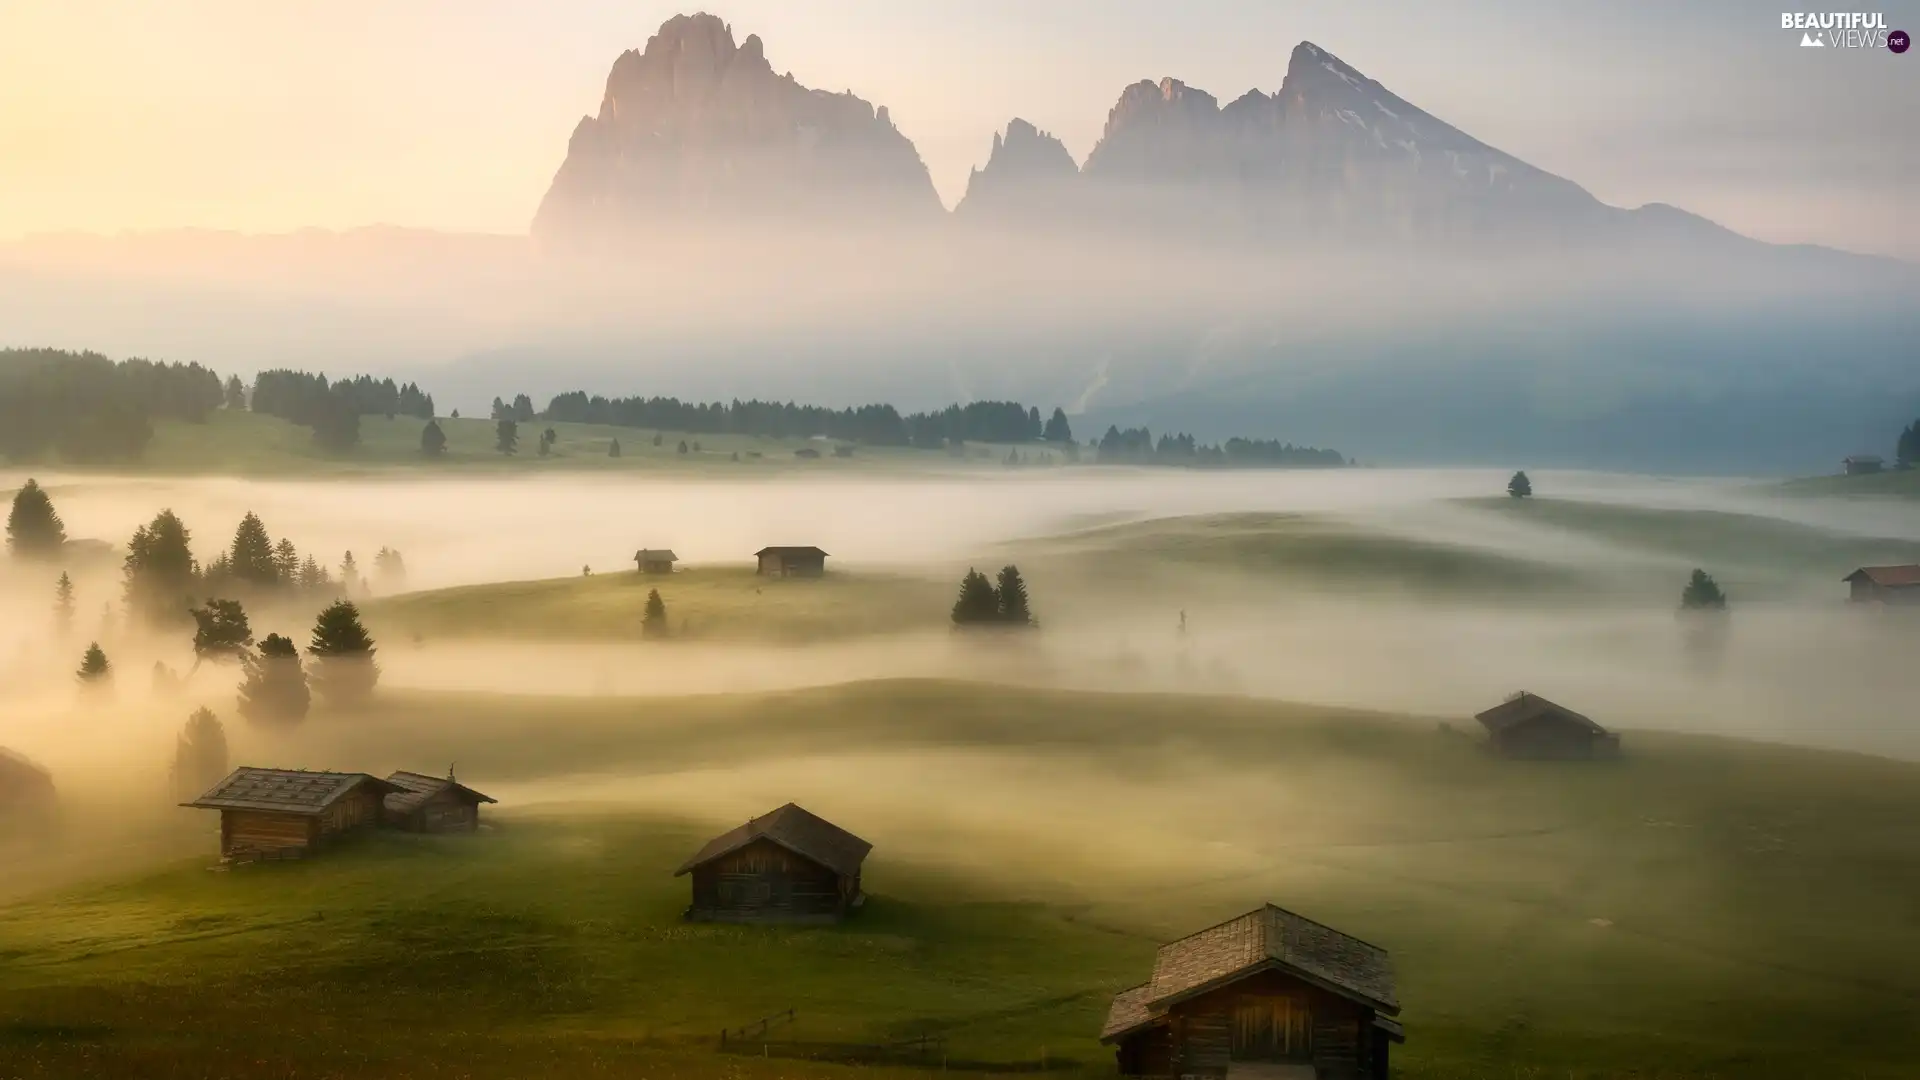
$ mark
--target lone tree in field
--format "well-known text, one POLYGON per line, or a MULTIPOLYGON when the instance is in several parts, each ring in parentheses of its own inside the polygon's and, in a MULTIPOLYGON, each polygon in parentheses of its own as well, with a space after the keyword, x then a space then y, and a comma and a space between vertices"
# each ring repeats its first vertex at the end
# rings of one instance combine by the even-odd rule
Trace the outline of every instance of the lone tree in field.
POLYGON ((130 611, 145 618, 150 624, 164 626, 184 621, 190 608, 198 577, 197 567, 191 552, 189 531, 171 510, 163 510, 149 525, 140 527, 130 542, 124 565, 127 600, 130 611))
POLYGON ((1507 486, 1507 490, 1510 497, 1518 499, 1530 498, 1533 492, 1530 480, 1524 471, 1515 471, 1507 486))
POLYGON ((1016 566, 1009 564, 1000 571, 997 578, 996 592, 998 619, 1004 625, 1020 627, 1033 627, 1036 623, 1030 611, 1028 593, 1022 577, 1016 566))
POLYGON ((356 606, 351 601, 339 600, 323 610, 316 621, 308 651, 315 661, 311 680, 320 697, 331 707, 350 706, 364 702, 371 696, 379 677, 373 640, 361 622, 356 606))
POLYGON ((67 539, 63 524, 47 494, 33 479, 28 479, 13 499, 7 525, 7 541, 9 549, 16 557, 48 559, 59 554, 67 539))
POLYGON ((952 621, 956 627, 968 627, 992 624, 999 622, 1000 602, 993 583, 984 575, 971 567, 963 578, 958 595, 951 614, 952 621))
POLYGON ((668 636, 669 632, 668 615, 665 604, 657 589, 651 589, 648 596, 643 617, 642 632, 644 637, 661 638, 668 636))
POLYGON ((239 660, 254 640, 243 606, 237 600, 209 598, 204 608, 193 608, 191 613, 196 623, 196 631, 193 641, 196 669, 204 660, 239 660))
POLYGON ((541 433, 539 444, 539 455, 543 457, 550 455, 552 449, 557 442, 557 433, 554 428, 548 427, 541 433))
POLYGON ((1680 604, 1682 611, 1703 612, 1725 612, 1727 608, 1727 598, 1712 576, 1703 570, 1695 568, 1683 590, 1680 604))
POLYGON ((1682 624, 1683 641, 1687 654, 1703 673, 1716 668, 1725 655, 1730 633, 1727 597, 1711 576, 1701 569, 1695 569, 1683 590, 1678 615, 1682 624))
POLYGON ((74 613, 74 587, 69 574, 63 571, 56 585, 56 599, 54 607, 57 635, 64 639, 71 631, 74 613))
POLYGON ((678 441, 676 452, 679 455, 687 455, 689 452, 689 445, 685 439, 678 441))
POLYGON ((447 439, 443 431, 435 420, 430 419, 423 428, 420 441, 420 451, 423 456, 436 458, 444 455, 447 439))
POLYGON ((224 402, 226 409, 238 411, 247 409, 247 397, 245 385, 237 375, 230 375, 224 387, 224 402))
POLYGON ((499 419, 496 424, 496 448, 501 454, 512 455, 516 453, 518 444, 517 424, 513 419, 499 419))
POLYGON ((664 442, 664 438, 663 433, 656 432, 652 439, 652 445, 656 447, 662 446, 664 442))
POLYGON ((238 710, 253 725, 293 725, 303 719, 309 710, 311 698, 308 682, 296 644, 284 636, 271 634, 260 643, 257 653, 243 654, 242 663, 245 674, 239 693, 238 710))
POLYGON ((617 458, 621 457, 621 447, 618 439, 614 438, 610 443, 607 455, 611 458, 617 458))
POLYGON ((258 516, 249 511, 238 525, 227 556, 227 573, 236 580, 263 589, 269 589, 277 585, 281 577, 280 568, 273 541, 258 516))
POLYGON ((203 707, 193 712, 176 740, 176 750, 170 769, 170 778, 175 795, 183 801, 194 798, 211 788, 229 773, 228 747, 223 727, 210 709, 203 707))
POLYGON ((111 665, 105 653, 97 642, 90 644, 83 655, 83 659, 77 675, 83 686, 103 686, 111 677, 111 665))

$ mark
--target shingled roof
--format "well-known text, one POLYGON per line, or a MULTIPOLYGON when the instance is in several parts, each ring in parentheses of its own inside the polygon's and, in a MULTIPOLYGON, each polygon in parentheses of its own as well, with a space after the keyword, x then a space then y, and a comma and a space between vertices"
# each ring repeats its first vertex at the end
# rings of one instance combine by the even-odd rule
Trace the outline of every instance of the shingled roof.
POLYGON ((677 562, 677 555, 670 549, 640 549, 634 556, 635 561, 642 562, 660 561, 671 562, 677 562))
POLYGON ((1605 728, 1587 717, 1530 692, 1522 691, 1499 705, 1479 713, 1475 716, 1491 733, 1499 733, 1513 728, 1523 723, 1544 717, 1552 717, 1573 723, 1595 733, 1605 734, 1605 728))
POLYGON ((684 875, 696 868, 759 840, 766 840, 846 877, 858 876, 863 859, 871 850, 871 844, 792 803, 756 818, 712 840, 676 870, 675 876, 684 875))
POLYGON ((373 785, 377 794, 383 795, 396 790, 395 785, 368 774, 240 767, 199 798, 183 805, 197 808, 271 811, 304 815, 318 815, 340 798, 362 786, 373 785))
POLYGON ((1880 587, 1903 587, 1920 586, 1920 564, 1861 567, 1842 580, 1849 583, 1863 578, 1880 587))
POLYGON ((1269 903, 1261 908, 1162 946, 1158 951, 1151 982, 1116 994, 1101 1039, 1109 1042, 1148 1025, 1173 1005, 1267 969, 1280 969, 1331 992, 1390 1014, 1399 1013, 1390 958, 1386 950, 1269 903))
POLYGON ((761 549, 755 553, 756 557, 774 554, 786 556, 804 555, 826 557, 830 554, 815 546, 769 546, 761 549))
POLYGON ((451 777, 436 777, 405 771, 397 771, 387 776, 386 781, 395 787, 395 792, 384 797, 384 805, 390 811, 401 814, 410 813, 436 795, 449 789, 455 790, 465 799, 475 802, 496 803, 494 799, 457 782, 451 777))

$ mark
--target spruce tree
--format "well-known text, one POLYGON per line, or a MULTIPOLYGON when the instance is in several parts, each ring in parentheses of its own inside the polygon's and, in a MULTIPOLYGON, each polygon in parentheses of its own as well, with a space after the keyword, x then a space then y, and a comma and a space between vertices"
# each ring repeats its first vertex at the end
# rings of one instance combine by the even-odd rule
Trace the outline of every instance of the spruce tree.
POLYGON ((643 617, 642 632, 644 637, 661 638, 668 636, 669 630, 667 609, 658 589, 651 589, 648 596, 643 617))
POLYGON ((517 430, 517 423, 511 419, 500 419, 496 424, 496 448, 501 454, 512 455, 516 453, 518 441, 517 430))
POLYGON ((680 440, 675 451, 679 455, 687 455, 689 452, 689 446, 686 440, 680 440))
POLYGON ((664 438, 662 433, 656 432, 652 439, 652 445, 656 447, 662 446, 664 442, 664 438))
POLYGON ((296 548, 290 539, 282 538, 274 547, 274 563, 278 582, 285 587, 291 587, 298 584, 300 571, 300 561, 296 548))
POLYGON ((210 709, 203 707, 193 712, 176 740, 176 752, 169 772, 175 796, 183 801, 190 800, 209 790, 229 773, 228 746, 223 727, 210 709))
POLYGON ((224 392, 224 405, 231 410, 244 410, 247 406, 246 388, 237 375, 230 375, 225 385, 224 392))
POLYGON ((1072 434, 1068 419, 1062 408, 1056 407, 1045 426, 1043 436, 1045 441, 1055 443, 1067 443, 1072 441, 1072 434))
POLYGON ((430 419, 423 428, 420 441, 420 450, 423 455, 429 457, 439 457, 444 455, 447 441, 445 434, 436 421, 430 419))
POLYGON ((77 674, 83 685, 98 685, 110 680, 111 666, 106 655, 97 642, 92 642, 83 655, 83 660, 77 674))
POLYGON ((406 572, 404 561, 400 553, 396 550, 383 546, 377 554, 374 565, 376 577, 385 591, 403 591, 405 586, 406 572))
POLYGON ((998 573, 996 592, 998 622, 1002 624, 1025 627, 1035 625, 1030 609, 1028 593, 1023 580, 1016 566, 1009 564, 998 573))
POLYGON ((616 437, 610 443, 608 451, 608 456, 612 458, 617 458, 621 457, 621 449, 619 441, 616 437))
POLYGON ((1000 617, 999 599, 991 580, 971 567, 964 576, 951 615, 952 622, 958 627, 982 625, 998 622, 1000 617))
POLYGON ((253 639, 248 619, 240 602, 235 600, 209 598, 204 608, 193 608, 191 613, 196 623, 196 631, 193 641, 196 665, 205 660, 241 659, 253 639))
POLYGON ((332 582, 327 573, 317 562, 314 556, 309 554, 301 562, 298 574, 298 582, 302 589, 317 590, 327 587, 332 582))
POLYGON ((28 479, 13 499, 7 525, 7 541, 10 551, 17 557, 45 559, 58 555, 66 543, 64 526, 49 497, 34 479, 28 479))
POLYGON ((272 539, 257 514, 248 511, 237 528, 227 556, 226 571, 234 580, 264 589, 273 587, 280 578, 280 567, 272 539))
POLYGON ((71 631, 74 613, 74 587, 69 574, 63 571, 56 585, 56 599, 54 607, 56 619, 56 631, 58 636, 64 639, 71 631))
POLYGON ((198 571, 190 549, 190 533, 172 510, 163 510, 151 523, 136 530, 124 563, 125 586, 129 611, 144 618, 152 625, 163 626, 186 621, 197 582, 198 571))
POLYGON ((1897 440, 1895 460, 1897 468, 1904 469, 1913 468, 1920 464, 1920 420, 1916 420, 1901 432, 1897 440))
POLYGON ((242 655, 244 677, 239 692, 238 710, 252 724, 273 726, 297 723, 307 715, 311 701, 311 694, 297 647, 292 640, 277 634, 271 634, 259 644, 258 652, 242 655))
POLYGON ((1507 490, 1510 497, 1520 499, 1531 497, 1533 493, 1530 480, 1524 471, 1517 471, 1511 478, 1507 486, 1507 490))
POLYGON ((316 621, 308 651, 315 661, 311 680, 321 698, 333 707, 349 706, 363 702, 371 696, 379 676, 373 641, 361 622, 356 606, 351 601, 339 600, 323 610, 316 621))
POLYGON ((1695 568, 1682 592, 1681 605, 1682 611, 1705 612, 1724 612, 1727 608, 1727 598, 1713 578, 1702 569, 1695 568))

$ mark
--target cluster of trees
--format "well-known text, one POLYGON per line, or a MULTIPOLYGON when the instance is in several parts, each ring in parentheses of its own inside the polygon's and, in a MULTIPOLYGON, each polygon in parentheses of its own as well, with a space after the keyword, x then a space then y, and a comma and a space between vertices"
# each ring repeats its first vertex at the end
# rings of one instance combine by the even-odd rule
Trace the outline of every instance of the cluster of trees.
POLYGON ((201 423, 222 404, 224 394, 217 374, 196 364, 172 364, 133 358, 117 363, 98 353, 45 349, 0 349, 0 454, 14 460, 34 460, 51 452, 71 462, 94 463, 136 460, 143 454, 153 435, 153 422, 164 419, 201 423))
MULTIPOLYGON (((1051 418, 1043 421, 1039 409, 1014 402, 984 401, 951 405, 940 411, 902 414, 892 405, 876 404, 842 409, 755 400, 699 403, 667 397, 611 399, 578 391, 555 396, 541 417, 551 422, 577 422, 706 434, 735 434, 785 438, 821 436, 872 445, 936 448, 964 441, 1017 442, 1041 440, 1063 443, 1073 440, 1065 411, 1056 407, 1051 418)), ((518 395, 510 405, 494 399, 494 419, 531 420, 536 416, 526 395, 518 395)))
POLYGON ((1901 431, 1896 446, 1896 463, 1899 468, 1908 469, 1920 466, 1920 418, 1901 431))
POLYGON ((1038 624, 1032 615, 1027 588, 1017 567, 1011 564, 1002 568, 996 579, 990 579, 971 567, 963 578, 951 615, 952 622, 958 628, 1007 627, 1016 628, 1035 628, 1038 624))
POLYGON ((363 415, 412 416, 431 421, 434 415, 433 399, 414 383, 398 384, 391 378, 377 380, 366 375, 329 382, 327 375, 282 369, 263 371, 256 378, 251 397, 251 410, 312 428, 315 440, 331 451, 343 452, 359 444, 360 419, 363 415))
POLYGON ((1219 445, 1202 444, 1189 434, 1161 435, 1156 441, 1147 427, 1121 429, 1111 425, 1096 445, 1095 460, 1100 463, 1192 466, 1197 467, 1340 467, 1348 464, 1347 459, 1336 450, 1297 446, 1275 440, 1259 440, 1234 437, 1219 445))

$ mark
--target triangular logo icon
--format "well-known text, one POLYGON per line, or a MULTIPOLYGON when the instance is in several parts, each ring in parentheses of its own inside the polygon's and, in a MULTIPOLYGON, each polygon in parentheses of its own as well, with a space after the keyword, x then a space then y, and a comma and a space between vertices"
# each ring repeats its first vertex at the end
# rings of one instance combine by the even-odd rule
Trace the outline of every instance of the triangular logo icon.
POLYGON ((1803 32, 1803 39, 1801 43, 1801 47, 1824 47, 1824 42, 1821 38, 1815 37, 1808 33, 1803 32))

